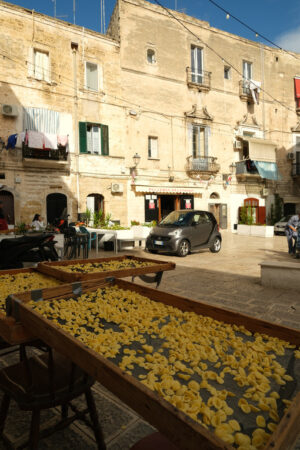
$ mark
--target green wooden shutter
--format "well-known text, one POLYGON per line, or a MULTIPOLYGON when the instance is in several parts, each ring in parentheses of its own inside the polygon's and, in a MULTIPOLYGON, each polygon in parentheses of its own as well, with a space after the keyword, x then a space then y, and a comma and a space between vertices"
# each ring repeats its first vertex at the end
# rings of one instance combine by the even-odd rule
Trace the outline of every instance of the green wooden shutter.
POLYGON ((106 125, 101 125, 101 154, 104 155, 109 155, 109 133, 108 126, 106 125))
POLYGON ((87 153, 87 127, 86 122, 79 122, 79 145, 80 153, 87 153))

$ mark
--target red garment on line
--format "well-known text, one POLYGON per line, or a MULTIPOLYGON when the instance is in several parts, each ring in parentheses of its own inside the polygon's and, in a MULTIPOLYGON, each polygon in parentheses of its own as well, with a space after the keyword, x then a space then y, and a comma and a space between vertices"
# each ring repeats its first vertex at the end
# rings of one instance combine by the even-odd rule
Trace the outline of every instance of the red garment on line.
POLYGON ((295 87, 295 96, 297 103, 297 107, 300 107, 300 78, 296 78, 294 79, 295 87))

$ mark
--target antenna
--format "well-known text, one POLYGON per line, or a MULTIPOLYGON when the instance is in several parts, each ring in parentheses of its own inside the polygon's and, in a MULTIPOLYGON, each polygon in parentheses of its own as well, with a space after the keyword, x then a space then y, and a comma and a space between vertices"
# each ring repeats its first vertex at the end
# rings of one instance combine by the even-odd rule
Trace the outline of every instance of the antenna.
POLYGON ((56 18, 56 0, 52 0, 52 1, 54 4, 54 18, 56 18))
POLYGON ((105 0, 100 0, 101 17, 101 33, 104 34, 105 34, 106 30, 105 11, 105 0))
POLYGON ((177 0, 175 0, 175 10, 177 10, 177 0))
POLYGON ((73 0, 73 23, 75 26, 76 18, 76 0, 73 0))

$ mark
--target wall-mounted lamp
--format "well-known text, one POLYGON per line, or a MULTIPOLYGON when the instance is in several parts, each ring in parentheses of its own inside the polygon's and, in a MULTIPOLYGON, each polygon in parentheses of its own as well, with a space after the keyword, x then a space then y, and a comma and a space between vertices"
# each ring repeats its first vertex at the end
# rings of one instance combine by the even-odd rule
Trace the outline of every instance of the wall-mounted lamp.
POLYGON ((136 152, 134 156, 133 157, 134 167, 137 167, 138 163, 139 164, 141 157, 137 152, 136 152))

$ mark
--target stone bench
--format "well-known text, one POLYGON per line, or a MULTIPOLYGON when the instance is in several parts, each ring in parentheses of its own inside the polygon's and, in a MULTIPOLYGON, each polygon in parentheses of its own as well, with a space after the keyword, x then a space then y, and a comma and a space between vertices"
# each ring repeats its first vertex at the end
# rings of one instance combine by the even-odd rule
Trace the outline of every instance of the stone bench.
POLYGON ((288 289, 298 289, 300 292, 300 260, 295 260, 291 261, 264 261, 260 264, 261 268, 261 282, 263 286, 267 286, 275 288, 288 289))

